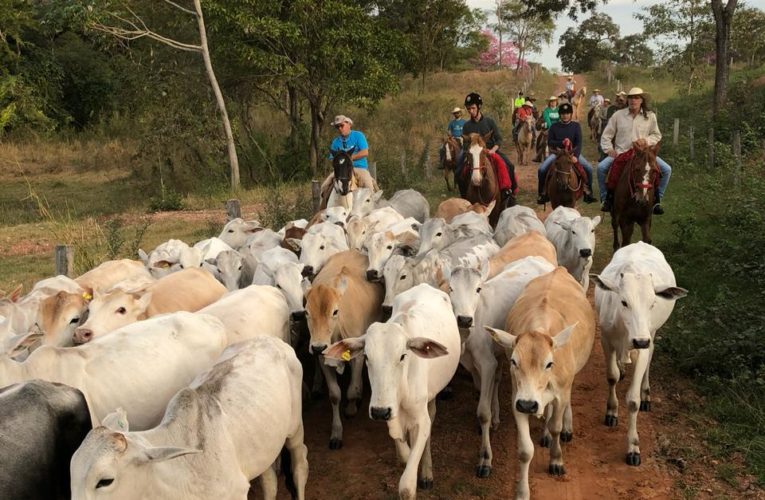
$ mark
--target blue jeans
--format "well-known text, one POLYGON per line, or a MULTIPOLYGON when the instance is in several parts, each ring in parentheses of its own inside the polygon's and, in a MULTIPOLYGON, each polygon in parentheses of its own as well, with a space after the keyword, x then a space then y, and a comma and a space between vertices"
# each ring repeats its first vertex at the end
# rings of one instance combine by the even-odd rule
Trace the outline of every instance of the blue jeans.
MULTIPOLYGON (((555 160, 557 158, 555 154, 550 154, 540 165, 538 171, 538 193, 543 195, 544 184, 548 170, 555 160)), ((592 194, 592 166, 583 155, 580 154, 578 158, 579 163, 582 165, 587 175, 587 186, 592 194)))
MULTIPOLYGON (((607 191, 606 186, 606 176, 609 169, 614 160, 615 159, 609 156, 599 163, 597 172, 600 196, 600 201, 604 203, 607 191)), ((657 156, 656 161, 661 173, 661 177, 656 194, 659 200, 663 198, 671 176, 671 168, 664 160, 657 156)))

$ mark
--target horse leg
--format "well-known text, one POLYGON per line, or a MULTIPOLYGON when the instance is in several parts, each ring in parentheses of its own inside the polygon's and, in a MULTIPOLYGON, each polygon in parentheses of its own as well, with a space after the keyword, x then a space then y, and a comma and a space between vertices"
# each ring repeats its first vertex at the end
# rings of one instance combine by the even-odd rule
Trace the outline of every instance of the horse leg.
POLYGON ((641 225, 642 241, 648 244, 652 243, 650 232, 651 218, 647 218, 641 225))
POLYGON ((631 242, 632 235, 634 228, 634 223, 628 222, 622 224, 622 246, 628 246, 631 242))
POLYGON ((611 222, 613 233, 613 248, 614 252, 620 248, 619 235, 620 228, 618 219, 615 216, 613 210, 611 213, 611 222))

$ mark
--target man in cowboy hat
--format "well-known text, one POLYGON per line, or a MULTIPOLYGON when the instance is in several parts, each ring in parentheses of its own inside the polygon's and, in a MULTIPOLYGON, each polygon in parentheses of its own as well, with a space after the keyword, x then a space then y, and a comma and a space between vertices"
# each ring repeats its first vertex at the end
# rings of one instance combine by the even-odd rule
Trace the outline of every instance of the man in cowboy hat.
POLYGON ((592 108, 599 104, 603 107, 604 101, 604 97, 600 94, 600 90, 596 88, 596 89, 593 90, 593 94, 591 96, 589 100, 589 107, 592 108))
POLYGON ((567 81, 565 85, 565 90, 566 96, 570 101, 576 93, 576 83, 574 80, 573 75, 569 75, 567 78, 567 81))
MULTIPOLYGON (((369 173, 367 159, 369 152, 369 147, 365 136, 361 131, 352 130, 353 120, 345 115, 336 115, 331 124, 338 132, 338 136, 334 138, 330 145, 330 152, 328 157, 330 160, 334 159, 334 152, 345 151, 352 151, 351 158, 353 162, 354 171, 359 187, 366 187, 376 191, 378 190, 377 184, 369 173)), ((321 187, 322 197, 334 180, 334 174, 330 174, 321 187)))
MULTIPOLYGON (((461 108, 455 107, 452 111, 453 119, 448 123, 447 130, 448 134, 456 140, 461 147, 463 143, 463 127, 465 123, 465 120, 461 118, 462 112, 461 108)), ((439 165, 439 169, 443 169, 443 162, 445 154, 445 146, 443 143, 439 149, 439 154, 440 160, 439 165)))
MULTIPOLYGON (((605 115, 603 125, 604 130, 612 115, 617 111, 626 107, 627 103, 626 93, 624 91, 620 91, 615 94, 616 99, 614 103, 610 105, 610 100, 606 99, 607 107, 605 110, 605 115)), ((599 157, 598 162, 603 161, 608 155, 603 151, 599 141, 598 146, 599 157)))
POLYGON ((523 105, 517 112, 517 120, 513 128, 512 133, 514 142, 517 138, 519 129, 528 117, 533 117, 533 102, 526 100, 523 105))
MULTIPOLYGON (((633 87, 627 95, 628 107, 617 111, 613 114, 606 127, 601 138, 601 147, 607 156, 598 166, 598 181, 602 206, 601 211, 610 211, 613 201, 613 191, 606 191, 606 176, 609 168, 617 156, 630 150, 634 141, 643 140, 649 147, 658 144, 662 136, 658 126, 655 113, 648 108, 647 101, 647 95, 641 88, 633 87)), ((664 212, 661 203, 671 175, 671 167, 663 160, 657 156, 656 160, 661 173, 661 179, 655 195, 655 204, 653 208, 653 213, 661 216, 664 212)))

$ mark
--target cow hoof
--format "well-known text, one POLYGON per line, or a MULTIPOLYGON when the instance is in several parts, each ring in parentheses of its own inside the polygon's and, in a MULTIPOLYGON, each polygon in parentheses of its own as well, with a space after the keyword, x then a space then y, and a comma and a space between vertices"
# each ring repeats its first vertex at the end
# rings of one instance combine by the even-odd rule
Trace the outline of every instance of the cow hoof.
POLYGON ((343 443, 342 439, 332 438, 329 443, 329 448, 332 450, 337 450, 342 448, 343 447, 343 443))
POLYGON ((550 447, 552 442, 552 438, 549 436, 545 435, 540 439, 539 444, 541 447, 548 448, 550 447))
POLYGON ((649 401, 641 401, 639 409, 639 411, 644 412, 650 412, 651 410, 651 402, 649 401))
POLYGON ((618 423, 618 417, 614 415, 606 415, 605 417, 604 424, 609 427, 616 427, 618 423))
POLYGON ((444 401, 452 400, 453 398, 453 390, 451 386, 446 386, 442 391, 437 394, 437 400, 444 401))
POLYGON ((555 476, 561 476, 565 475, 565 469, 563 465, 561 464, 550 464, 548 470, 549 474, 555 476))
POLYGON ((631 466, 638 466, 641 464, 640 453, 636 453, 632 452, 633 453, 628 453, 626 456, 626 463, 631 466))
POLYGON ((491 470, 491 466, 485 465, 479 465, 476 469, 476 476, 479 478, 487 478, 490 476, 491 470))
POLYGON ((571 432, 565 432, 565 431, 560 433, 560 440, 561 442, 565 442, 567 443, 572 441, 573 437, 573 433, 571 432))
POLYGON ((421 490, 429 490, 433 488, 433 479, 431 478, 429 479, 419 479, 418 482, 418 489, 421 490))

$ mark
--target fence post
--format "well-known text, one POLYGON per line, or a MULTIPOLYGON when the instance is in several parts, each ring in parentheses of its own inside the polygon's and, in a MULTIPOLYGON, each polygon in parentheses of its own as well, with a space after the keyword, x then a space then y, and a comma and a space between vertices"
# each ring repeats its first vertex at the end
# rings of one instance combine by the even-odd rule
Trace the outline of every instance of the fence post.
POLYGON ((320 182, 317 180, 312 180, 311 184, 311 188, 313 209, 314 213, 318 212, 320 207, 321 201, 320 182))
POLYGON ((369 172, 372 177, 376 182, 377 180, 377 175, 376 162, 369 162, 369 172))
POLYGON ((689 156, 691 161, 693 161, 695 157, 694 135, 694 127, 690 125, 689 130, 689 149, 690 147, 689 156))
POLYGON ((428 146, 430 145, 426 144, 425 149, 424 168, 425 172, 425 179, 430 181, 431 177, 430 151, 430 150, 428 146))
POLYGON ((406 174, 406 151, 402 150, 400 154, 400 167, 401 173, 404 177, 406 174))
POLYGON ((73 253, 72 248, 68 245, 55 245, 55 276, 64 275, 70 277, 73 269, 73 253))
POLYGON ((736 169, 734 178, 734 182, 736 189, 740 189, 742 170, 741 143, 740 130, 733 131, 733 145, 732 143, 734 157, 736 161, 736 169))
POLYGON ((676 147, 678 146, 679 140, 680 122, 679 118, 675 118, 674 120, 673 137, 673 146, 676 147))
POLYGON ((713 169, 715 165, 715 139, 714 128, 710 128, 708 136, 709 150, 708 159, 709 169, 713 169))
POLYGON ((240 201, 237 199, 230 199, 225 202, 225 207, 227 215, 227 222, 237 218, 241 218, 241 210, 240 201))

